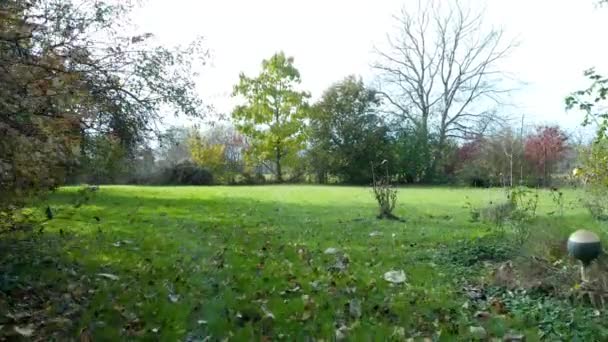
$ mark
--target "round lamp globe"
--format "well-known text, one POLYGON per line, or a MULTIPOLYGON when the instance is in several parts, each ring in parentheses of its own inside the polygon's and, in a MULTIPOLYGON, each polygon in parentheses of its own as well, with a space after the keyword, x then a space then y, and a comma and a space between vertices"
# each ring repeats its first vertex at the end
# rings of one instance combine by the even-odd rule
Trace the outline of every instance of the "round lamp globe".
POLYGON ((598 235, 588 230, 578 230, 573 233, 570 236, 567 243, 567 249, 569 254, 580 261, 585 265, 587 265, 596 258, 598 257, 601 252, 601 243, 598 235))

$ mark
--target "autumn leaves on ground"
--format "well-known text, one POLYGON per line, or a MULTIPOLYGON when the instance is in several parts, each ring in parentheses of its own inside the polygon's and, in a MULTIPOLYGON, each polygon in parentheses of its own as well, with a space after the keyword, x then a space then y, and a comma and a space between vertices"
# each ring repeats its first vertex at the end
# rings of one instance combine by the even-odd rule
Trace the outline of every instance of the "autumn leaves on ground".
POLYGON ((571 231, 582 225, 598 232, 601 227, 579 205, 577 191, 565 191, 562 217, 549 191, 540 191, 536 218, 530 222, 531 235, 524 247, 514 243, 514 230, 475 218, 473 210, 504 199, 503 189, 401 188, 396 212, 405 222, 375 219, 377 209, 369 188, 310 186, 211 187, 102 187, 96 191, 64 187, 26 214, 31 221, 45 221, 33 231, 17 233, 2 241, 0 316, 0 340, 27 339, 160 340, 321 340, 345 339, 356 340, 438 340, 507 338, 550 339, 605 339, 607 332, 601 314, 586 297, 570 295, 578 287, 577 268, 559 246, 571 231), (46 204, 52 209, 52 220, 45 217, 46 204))

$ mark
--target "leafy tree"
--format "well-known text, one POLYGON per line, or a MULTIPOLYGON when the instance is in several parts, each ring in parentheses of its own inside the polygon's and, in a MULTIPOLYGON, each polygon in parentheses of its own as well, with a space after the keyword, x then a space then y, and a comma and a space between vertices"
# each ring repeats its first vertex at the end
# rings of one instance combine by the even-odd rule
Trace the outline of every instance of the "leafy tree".
POLYGON ((387 104, 387 111, 406 126, 416 131, 418 151, 429 158, 425 159, 424 177, 425 181, 433 181, 438 167, 442 163, 450 138, 469 139, 485 131, 490 124, 500 119, 492 109, 493 104, 498 103, 501 94, 508 90, 501 86, 499 64, 512 48, 513 44, 506 42, 502 31, 494 29, 483 31, 483 16, 466 8, 458 1, 435 0, 418 2, 419 6, 412 11, 404 8, 396 18, 397 34, 388 37, 388 47, 377 51, 379 59, 374 68, 380 73, 382 84, 381 92, 387 104))
POLYGON ((169 128, 159 136, 159 145, 157 152, 159 155, 159 162, 161 167, 172 167, 183 162, 191 160, 191 154, 187 143, 190 131, 187 127, 182 127, 174 126, 169 128))
POLYGON ((585 180, 585 183, 589 184, 596 193, 596 197, 601 198, 601 201, 605 202, 605 198, 608 197, 608 158, 608 111, 605 106, 608 95, 608 79, 598 73, 593 69, 585 71, 585 76, 589 78, 591 84, 587 89, 576 91, 566 98, 566 105, 567 109, 577 109, 581 110, 586 114, 582 124, 583 126, 596 125, 597 129, 595 140, 587 150, 583 151, 581 161, 583 167, 577 170, 576 176, 585 180))
POLYGON ((193 116, 202 115, 202 104, 196 95, 191 70, 198 57, 204 58, 205 52, 198 41, 185 48, 170 49, 152 44, 153 36, 147 33, 133 36, 122 33, 132 31, 127 17, 133 6, 130 1, 105 2, 93 0, 8 0, 0 2, 0 97, 0 132, 5 138, 0 145, 0 195, 9 202, 13 199, 45 191, 63 182, 68 172, 77 167, 78 155, 87 156, 95 152, 95 142, 88 144, 87 140, 95 141, 102 136, 116 141, 128 156, 132 156, 161 118, 160 108, 172 108, 177 113, 193 116))
POLYGON ((306 99, 310 96, 305 92, 297 91, 296 87, 300 82, 300 72, 293 66, 294 59, 281 52, 274 55, 269 59, 262 62, 262 71, 257 77, 251 78, 241 73, 239 82, 234 88, 233 96, 242 96, 245 100, 245 104, 239 106, 233 111, 232 116, 236 123, 236 127, 250 140, 251 144, 249 151, 251 158, 265 165, 270 162, 274 164, 272 168, 278 182, 283 182, 283 167, 295 161, 299 152, 303 150, 305 139, 305 121, 307 114, 306 99))
POLYGON ((221 174, 217 174, 221 181, 232 183, 236 182, 236 176, 245 171, 245 152, 249 148, 246 139, 230 125, 214 125, 203 132, 202 133, 204 138, 210 145, 221 145, 223 152, 223 165, 221 169, 221 174))
POLYGON ((558 126, 541 126, 536 128, 536 132, 527 137, 525 143, 525 157, 534 167, 538 175, 542 177, 543 185, 547 186, 551 173, 559 161, 563 158, 567 148, 567 136, 558 126))
POLYGON ((83 166, 81 171, 85 175, 84 182, 96 184, 107 184, 116 183, 124 178, 128 172, 129 163, 126 163, 126 151, 120 143, 119 138, 110 136, 100 135, 87 138, 87 144, 86 153, 80 156, 80 162, 83 166))
POLYGON ((524 157, 523 144, 520 132, 519 134, 510 128, 505 128, 490 134, 486 134, 463 144, 456 150, 456 164, 454 168, 459 179, 466 184, 474 186, 512 186, 518 182, 523 182, 530 173, 530 168, 524 157))
POLYGON ((398 129, 395 133, 395 137, 393 145, 394 149, 394 155, 396 158, 396 173, 401 183, 418 183, 424 181, 428 171, 428 164, 431 157, 431 150, 428 148, 436 145, 436 138, 434 135, 422 134, 414 127, 407 125, 403 128, 398 129))
POLYGON ((390 141, 388 137, 388 129, 377 112, 380 101, 375 91, 365 87, 362 81, 354 76, 350 76, 333 85, 324 92, 319 102, 313 106, 311 121, 311 152, 315 159, 314 166, 321 167, 320 171, 336 175, 346 182, 359 184, 371 182, 372 178, 370 166, 371 162, 377 163, 391 158, 390 141))
POLYGON ((188 139, 188 144, 192 158, 192 159, 196 164, 209 170, 215 175, 223 173, 226 163, 224 156, 225 154, 225 145, 218 143, 213 143, 207 138, 202 136, 198 130, 194 130, 188 139))
POLYGON ((596 137, 598 141, 608 139, 608 110, 606 110, 604 103, 608 96, 608 79, 595 71, 595 69, 589 69, 583 73, 589 80, 591 84, 587 89, 576 91, 566 98, 566 105, 567 109, 578 109, 584 112, 585 116, 582 125, 587 126, 596 124, 598 128, 596 137))

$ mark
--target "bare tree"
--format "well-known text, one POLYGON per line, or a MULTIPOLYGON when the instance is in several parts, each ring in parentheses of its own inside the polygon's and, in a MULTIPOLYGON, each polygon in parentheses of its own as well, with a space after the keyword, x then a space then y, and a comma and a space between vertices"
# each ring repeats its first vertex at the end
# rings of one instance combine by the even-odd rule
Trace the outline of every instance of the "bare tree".
MULTIPOLYGON (((388 37, 388 46, 384 49, 376 49, 379 59, 373 67, 380 72, 381 88, 380 93, 386 98, 389 113, 411 125, 428 142, 431 134, 437 135, 437 146, 432 152, 428 167, 431 173, 442 158, 447 139, 454 138, 470 138, 478 135, 499 118, 492 106, 501 101, 501 95, 510 90, 501 88, 499 79, 502 74, 497 65, 515 45, 511 42, 505 42, 503 31, 498 29, 484 30, 482 15, 464 7, 457 1, 430 0, 419 2, 417 11, 411 11, 404 8, 395 19, 398 24, 398 35, 388 37)), ((432 148, 427 144, 426 149, 432 148)))

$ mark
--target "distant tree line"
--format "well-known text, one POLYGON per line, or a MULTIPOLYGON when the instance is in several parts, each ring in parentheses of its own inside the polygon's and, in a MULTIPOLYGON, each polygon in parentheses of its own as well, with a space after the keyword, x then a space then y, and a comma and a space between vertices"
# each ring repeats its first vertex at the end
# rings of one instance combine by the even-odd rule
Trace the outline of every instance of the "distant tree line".
POLYGON ((514 46, 500 30, 485 25, 481 16, 455 2, 431 1, 395 16, 398 29, 376 53, 376 82, 366 85, 360 77, 351 75, 329 86, 316 102, 300 87, 301 77, 293 58, 280 52, 263 61, 258 76, 241 74, 232 94, 240 103, 230 115, 231 120, 201 127, 162 127, 161 118, 168 113, 201 119, 207 109, 195 91, 193 68, 204 63, 207 55, 199 39, 186 47, 168 48, 155 44, 152 34, 125 35, 132 30, 127 17, 135 5, 129 1, 6 0, 0 3, 0 157, 0 206, 7 207, 66 183, 203 184, 252 184, 268 182, 297 182, 371 184, 371 164, 384 161, 394 182, 405 184, 461 184, 483 186, 519 183, 548 186, 555 175, 575 164, 577 147, 559 127, 540 126, 530 130, 513 130, 514 123, 503 111, 502 95, 509 91, 497 66, 514 46))

